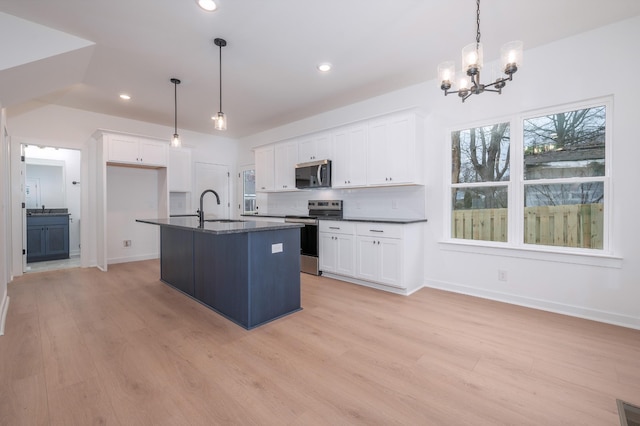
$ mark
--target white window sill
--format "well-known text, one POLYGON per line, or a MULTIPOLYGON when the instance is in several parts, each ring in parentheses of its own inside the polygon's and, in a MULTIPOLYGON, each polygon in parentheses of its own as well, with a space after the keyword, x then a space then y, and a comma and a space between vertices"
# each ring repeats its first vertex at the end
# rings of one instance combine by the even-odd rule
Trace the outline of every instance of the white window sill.
POLYGON ((589 252, 556 247, 551 248, 548 246, 522 246, 516 247, 498 243, 493 243, 484 241, 456 240, 444 240, 439 242, 443 250, 466 253, 517 258, 583 265, 621 269, 623 264, 623 258, 600 252, 589 252))

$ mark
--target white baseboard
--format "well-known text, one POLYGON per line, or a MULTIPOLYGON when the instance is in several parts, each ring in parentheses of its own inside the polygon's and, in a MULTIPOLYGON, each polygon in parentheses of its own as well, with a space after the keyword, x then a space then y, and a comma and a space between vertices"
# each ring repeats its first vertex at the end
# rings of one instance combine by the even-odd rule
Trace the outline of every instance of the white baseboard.
POLYGON ((0 336, 4 335, 5 325, 8 311, 10 298, 7 295, 3 301, 2 300, 2 305, 0 309, 0 336))
POLYGON ((433 288, 507 303, 530 308, 576 317, 595 321, 635 329, 640 329, 640 318, 588 308, 532 298, 471 287, 443 281, 428 281, 424 287, 433 288))
POLYGON ((155 253, 153 254, 139 255, 135 256, 115 258, 111 258, 106 261, 108 265, 112 264, 125 263, 145 260, 158 259, 160 254, 155 253))
POLYGON ((334 279, 364 286, 392 293, 406 296, 411 294, 421 289, 423 287, 418 287, 414 289, 408 289, 396 287, 388 286, 372 282, 361 280, 355 278, 323 272, 322 276, 334 279))

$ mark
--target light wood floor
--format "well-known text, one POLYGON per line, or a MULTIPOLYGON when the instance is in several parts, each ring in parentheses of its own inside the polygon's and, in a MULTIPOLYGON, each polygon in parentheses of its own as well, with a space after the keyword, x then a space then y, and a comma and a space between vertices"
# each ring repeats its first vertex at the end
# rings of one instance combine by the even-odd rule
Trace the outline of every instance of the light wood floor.
POLYGON ((618 425, 616 397, 640 405, 640 332, 617 327, 425 288, 408 298, 302 273, 303 310, 248 332, 160 282, 158 260, 111 265, 107 274, 94 269, 74 269, 28 274, 9 284, 10 305, 5 334, 0 340, 0 425, 213 425, 217 424, 272 425, 484 425, 618 425))

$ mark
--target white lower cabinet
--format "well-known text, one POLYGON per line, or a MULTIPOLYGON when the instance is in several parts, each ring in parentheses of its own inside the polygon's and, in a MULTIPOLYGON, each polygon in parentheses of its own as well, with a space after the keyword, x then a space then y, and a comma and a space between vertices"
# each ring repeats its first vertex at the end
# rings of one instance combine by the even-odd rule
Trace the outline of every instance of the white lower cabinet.
POLYGON ((423 223, 403 224, 395 224, 374 222, 328 221, 321 220, 320 225, 320 268, 324 273, 344 280, 401 294, 410 294, 423 286, 423 223))
POLYGON ((339 221, 320 221, 319 241, 320 249, 320 270, 324 272, 348 276, 355 276, 355 255, 356 251, 355 238, 355 223, 339 221))
POLYGON ((401 239, 363 236, 357 236, 357 250, 358 268, 356 273, 356 277, 364 280, 377 282, 395 287, 404 288, 402 281, 402 248, 401 239))

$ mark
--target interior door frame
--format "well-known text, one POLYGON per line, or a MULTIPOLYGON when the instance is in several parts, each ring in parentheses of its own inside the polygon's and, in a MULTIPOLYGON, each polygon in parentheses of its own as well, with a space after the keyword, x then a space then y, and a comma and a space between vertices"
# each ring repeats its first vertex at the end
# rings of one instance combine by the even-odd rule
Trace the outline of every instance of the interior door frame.
MULTIPOLYGON (((200 195, 198 178, 203 174, 198 172, 198 164, 202 164, 202 165, 219 167, 223 168, 226 175, 226 184, 224 184, 226 191, 226 201, 224 195, 221 196, 221 203, 227 202, 227 205, 221 207, 223 213, 221 218, 230 219, 232 194, 231 191, 230 165, 204 162, 194 162, 195 179, 194 186, 196 192, 191 199, 193 211, 199 209, 200 195)), ((209 188, 215 190, 217 188, 209 188)), ((205 213, 207 213, 205 208, 205 213)))

